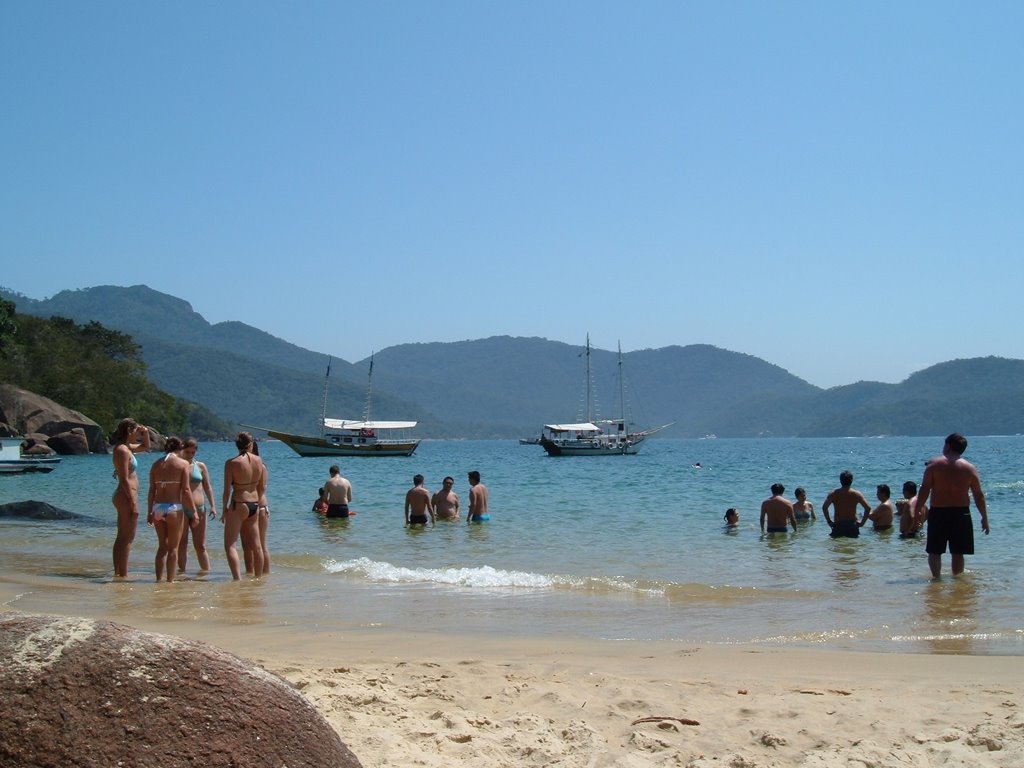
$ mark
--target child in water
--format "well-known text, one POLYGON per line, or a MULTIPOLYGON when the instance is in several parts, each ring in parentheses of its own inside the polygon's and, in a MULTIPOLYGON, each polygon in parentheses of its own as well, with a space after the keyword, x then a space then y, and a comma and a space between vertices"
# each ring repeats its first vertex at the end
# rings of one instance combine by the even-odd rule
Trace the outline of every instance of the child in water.
POLYGON ((321 498, 323 494, 323 490, 322 486, 318 491, 317 498, 311 510, 325 516, 329 507, 326 502, 321 498))
POLYGON ((734 508, 730 508, 725 512, 724 519, 726 523, 726 528, 739 528, 739 512, 734 508))

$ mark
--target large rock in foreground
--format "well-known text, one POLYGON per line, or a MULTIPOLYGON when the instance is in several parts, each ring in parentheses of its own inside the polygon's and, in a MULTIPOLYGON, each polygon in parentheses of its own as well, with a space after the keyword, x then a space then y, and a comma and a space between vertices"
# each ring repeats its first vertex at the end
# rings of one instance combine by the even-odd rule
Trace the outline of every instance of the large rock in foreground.
MULTIPOLYGON (((41 433, 51 437, 71 432, 76 429, 81 429, 90 452, 106 452, 106 446, 101 427, 95 422, 77 411, 66 408, 47 398, 9 384, 0 384, 0 424, 5 424, 12 433, 19 435, 26 435, 32 433, 41 433)), ((56 445, 50 445, 59 453, 61 448, 56 445)))
POLYGON ((209 645, 146 632, 105 621, 0 613, 0 739, 0 766, 37 766, 44 768, 131 766, 141 768, 183 765, 282 768, 357 768, 361 765, 316 709, 286 682, 256 666, 209 645))

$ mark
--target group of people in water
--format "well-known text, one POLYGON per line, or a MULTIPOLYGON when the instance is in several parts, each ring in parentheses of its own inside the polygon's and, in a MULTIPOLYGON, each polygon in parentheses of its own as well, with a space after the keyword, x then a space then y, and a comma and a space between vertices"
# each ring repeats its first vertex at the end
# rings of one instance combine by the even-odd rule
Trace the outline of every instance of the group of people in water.
MULTIPOLYGON (((977 469, 961 457, 967 447, 966 437, 955 432, 946 438, 941 455, 927 461, 920 491, 914 481, 903 483, 903 498, 892 502, 890 486, 883 484, 876 487, 877 504, 872 506, 861 492, 852 487, 854 476, 848 469, 839 475, 840 486, 829 493, 822 506, 822 514, 830 529, 831 538, 858 537, 861 528, 870 521, 875 531, 885 531, 893 528, 895 517, 900 516, 900 538, 913 538, 927 524, 926 550, 932 575, 937 578, 941 572, 941 557, 948 549, 951 555, 953 575, 964 571, 964 555, 974 554, 973 524, 969 508, 972 497, 979 512, 982 530, 987 535, 989 531, 987 506, 977 469), (864 515, 858 520, 858 511, 862 506, 864 515)), ((760 512, 760 528, 763 534, 786 533, 791 525, 796 532, 799 522, 816 520, 813 504, 807 500, 804 489, 796 488, 796 503, 785 499, 785 487, 779 482, 771 486, 771 496, 762 502, 760 512)), ((739 528, 739 511, 730 507, 724 515, 727 530, 739 528)))
MULTIPOLYGON (((424 485, 423 474, 416 474, 413 478, 413 487, 406 493, 404 510, 405 526, 435 525, 437 520, 456 521, 461 518, 461 504, 458 494, 453 491, 454 478, 447 476, 443 479, 442 489, 432 494, 424 485)), ((332 465, 329 470, 330 478, 320 490, 312 509, 328 518, 347 518, 357 513, 349 507, 352 498, 352 487, 350 482, 342 476, 338 465, 332 465)), ((474 470, 467 473, 470 487, 467 523, 490 521, 488 490, 482 482, 479 471, 474 470)))
MULTIPOLYGON (((900 538, 914 537, 927 524, 926 550, 932 575, 940 576, 942 555, 950 551, 954 576, 964 571, 964 556, 974 553, 973 523, 970 511, 971 498, 979 512, 983 533, 990 534, 987 507, 977 468, 962 458, 968 440, 955 432, 946 438, 941 455, 927 461, 920 491, 913 480, 903 483, 903 497, 893 502, 888 484, 876 486, 877 505, 872 506, 861 492, 852 487, 854 476, 848 469, 839 474, 840 486, 829 493, 820 509, 833 538, 859 536, 860 529, 870 521, 875 531, 889 530, 900 516, 900 538)), ((202 574, 211 570, 206 544, 207 520, 217 518, 214 490, 207 465, 197 460, 198 444, 194 438, 167 437, 163 456, 151 464, 145 519, 157 532, 156 579, 171 582, 185 569, 190 536, 202 574)), ((270 555, 267 544, 270 510, 266 495, 268 472, 252 434, 240 432, 235 441, 239 454, 225 462, 221 513, 226 557, 234 580, 240 580, 242 572, 258 578, 270 572, 270 555), (240 559, 236 545, 241 538, 244 555, 240 559)), ((112 438, 114 475, 118 483, 112 500, 117 513, 117 533, 112 552, 115 577, 127 577, 130 552, 140 515, 137 452, 150 451, 151 437, 148 428, 127 417, 120 422, 112 438)), ((437 520, 460 520, 461 508, 452 477, 444 477, 442 489, 432 495, 424 486, 424 477, 417 473, 404 501, 405 526, 434 525, 437 520)), ((775 483, 760 510, 760 529, 765 534, 796 532, 799 522, 816 520, 815 510, 802 488, 795 489, 796 502, 786 500, 784 485, 775 483)), ((336 464, 330 468, 330 478, 320 490, 313 509, 330 518, 351 517, 352 486, 336 464)), ((489 521, 488 492, 476 470, 468 472, 470 487, 467 523, 489 521)), ((739 512, 733 507, 725 512, 726 529, 739 528, 739 512)))
MULTIPOLYGON (((210 571, 210 559, 206 544, 207 521, 218 517, 214 490, 207 465, 196 459, 199 444, 194 438, 182 439, 172 436, 165 439, 164 453, 150 468, 145 521, 156 530, 158 544, 154 568, 157 581, 173 582, 179 572, 184 572, 191 537, 201 574, 210 571)), ((246 574, 259 577, 270 572, 270 555, 267 544, 270 511, 266 495, 268 472, 259 455, 258 444, 248 432, 241 432, 235 440, 239 454, 225 463, 221 512, 226 557, 234 580, 240 580, 243 564, 246 574), (241 537, 243 557, 239 557, 236 545, 241 537)), ((130 552, 140 517, 138 463, 135 453, 150 451, 151 439, 149 428, 127 417, 119 423, 112 438, 114 474, 117 484, 112 500, 117 513, 117 533, 113 549, 114 575, 118 577, 127 577, 130 552)))
MULTIPOLYGON (((873 508, 861 492, 852 488, 853 474, 847 470, 840 473, 840 487, 829 493, 822 507, 822 513, 830 528, 830 537, 859 537, 860 529, 870 521, 875 532, 893 529, 896 516, 900 516, 900 538, 913 538, 922 529, 927 512, 919 518, 914 511, 918 489, 916 482, 908 481, 903 484, 903 498, 892 502, 890 486, 882 483, 876 487, 877 504, 873 508), (858 507, 864 507, 863 517, 857 520, 858 507)), ((803 488, 795 489, 796 502, 791 502, 784 497, 785 489, 781 482, 771 485, 772 496, 762 502, 760 522, 762 533, 786 533, 791 525, 795 532, 799 523, 814 521, 817 517, 813 503, 809 501, 803 488)), ((725 517, 727 527, 733 528, 738 526, 738 513, 730 508, 725 517)))

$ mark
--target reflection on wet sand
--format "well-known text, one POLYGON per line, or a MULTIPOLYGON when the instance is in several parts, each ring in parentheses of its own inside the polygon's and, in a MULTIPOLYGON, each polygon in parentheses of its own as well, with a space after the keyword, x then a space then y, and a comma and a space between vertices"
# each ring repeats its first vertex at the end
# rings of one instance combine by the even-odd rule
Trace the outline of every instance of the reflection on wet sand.
POLYGON ((928 581, 923 590, 924 626, 929 628, 923 639, 929 644, 933 653, 958 654, 971 654, 981 652, 977 647, 978 633, 978 593, 976 581, 969 573, 959 577, 928 581))

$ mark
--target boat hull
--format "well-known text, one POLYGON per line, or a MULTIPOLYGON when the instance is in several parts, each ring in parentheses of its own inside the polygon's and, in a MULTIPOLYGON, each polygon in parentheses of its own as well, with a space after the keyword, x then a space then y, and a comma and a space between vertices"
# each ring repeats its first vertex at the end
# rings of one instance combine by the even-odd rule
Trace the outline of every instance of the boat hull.
POLYGON ((541 440, 540 444, 549 456, 595 456, 634 455, 638 453, 639 447, 643 441, 642 437, 637 439, 625 441, 585 440, 554 440, 547 438, 541 440))
POLYGON ((324 438, 296 435, 268 430, 267 435, 283 442, 299 455, 305 457, 327 457, 334 456, 347 457, 364 456, 381 457, 385 456, 404 457, 412 456, 419 444, 420 440, 380 440, 372 438, 361 438, 363 442, 344 442, 345 437, 339 437, 336 442, 330 435, 324 438))

